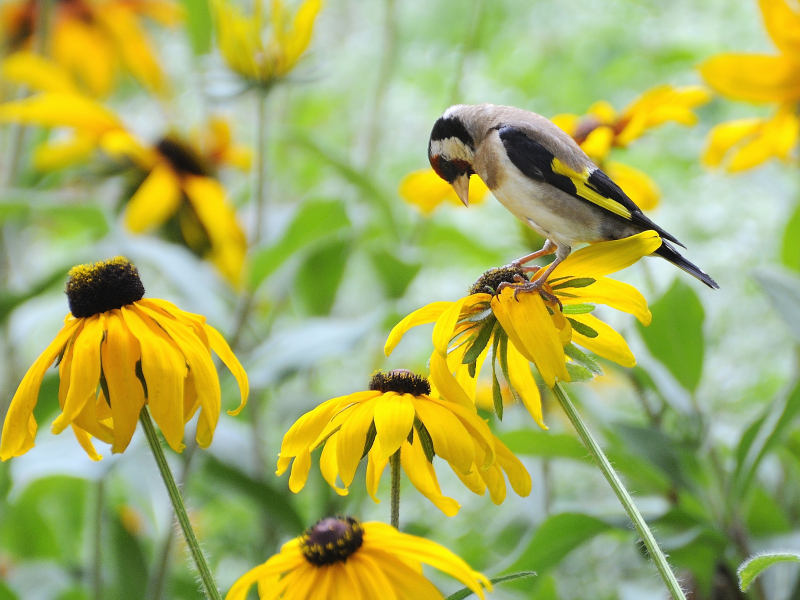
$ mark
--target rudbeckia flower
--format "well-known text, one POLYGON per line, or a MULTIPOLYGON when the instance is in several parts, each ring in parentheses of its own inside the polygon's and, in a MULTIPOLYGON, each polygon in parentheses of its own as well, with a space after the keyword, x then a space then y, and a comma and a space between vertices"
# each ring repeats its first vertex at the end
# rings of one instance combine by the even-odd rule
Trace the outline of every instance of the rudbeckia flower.
POLYGON ((24 454, 33 447, 37 426, 33 413, 42 380, 47 370, 55 361, 58 365, 60 382, 58 394, 61 412, 52 424, 52 432, 58 434, 70 425, 79 443, 93 460, 100 460, 91 440, 92 436, 111 445, 113 453, 123 452, 131 441, 141 409, 146 405, 169 445, 179 453, 183 447, 184 426, 198 410, 197 443, 205 449, 211 443, 221 407, 220 386, 211 355, 212 349, 232 372, 241 388, 241 405, 229 414, 237 414, 246 403, 248 392, 247 376, 222 336, 199 315, 182 311, 168 301, 143 298, 144 290, 137 269, 123 257, 117 257, 107 261, 73 267, 66 288, 70 309, 63 328, 26 373, 11 402, 0 441, 0 460, 24 454))
POLYGON ((553 270, 544 287, 546 294, 526 293, 516 295, 513 285, 526 281, 529 273, 535 278, 547 268, 504 267, 487 271, 472 287, 469 295, 455 302, 434 302, 410 314, 392 329, 385 345, 386 356, 390 354, 408 330, 418 325, 434 322, 433 341, 435 350, 431 358, 431 380, 439 389, 449 390, 456 384, 473 399, 481 367, 491 351, 492 377, 496 412, 502 417, 503 404, 497 373, 501 371, 514 397, 521 401, 537 423, 544 428, 540 394, 528 363, 533 363, 547 386, 552 388, 557 381, 571 381, 570 371, 582 376, 599 372, 596 363, 576 346, 580 346, 602 357, 627 367, 635 366, 635 359, 622 336, 607 324, 591 314, 597 304, 604 304, 635 316, 646 326, 650 323, 651 315, 644 297, 632 286, 605 276, 625 268, 655 251, 661 244, 660 237, 652 230, 621 240, 598 243, 574 252, 553 270))
POLYGON ((226 596, 226 600, 244 600, 253 584, 258 584, 260 600, 374 600, 443 600, 443 596, 423 575, 422 565, 427 564, 455 578, 480 598, 484 599, 484 589, 492 591, 491 583, 480 573, 472 570, 466 562, 442 546, 423 538, 399 532, 389 525, 378 522, 361 523, 352 517, 328 517, 320 521, 302 535, 284 544, 279 553, 241 577, 232 587, 226 596))
POLYGON ((283 438, 276 474, 282 475, 293 461, 289 485, 295 494, 304 487, 311 464, 311 451, 323 446, 319 461, 323 477, 341 495, 346 495, 362 457, 367 456, 367 490, 374 501, 381 476, 392 455, 399 451, 402 469, 416 488, 448 516, 454 516, 461 507, 455 500, 442 495, 432 460, 436 455, 448 463, 469 489, 481 496, 488 487, 493 502, 499 505, 506 497, 505 472, 513 489, 521 496, 527 496, 532 488, 530 476, 516 457, 493 435, 464 392, 455 386, 450 386, 442 398, 437 398, 427 379, 403 370, 374 374, 368 390, 328 400, 296 421, 283 438), (345 486, 337 486, 337 475, 345 486))
POLYGON ((675 88, 669 85, 661 85, 647 91, 619 113, 608 102, 602 101, 594 103, 583 117, 570 114, 562 114, 554 117, 553 121, 572 137, 581 147, 629 196, 643 211, 656 208, 660 195, 658 188, 651 178, 644 173, 625 164, 608 160, 612 148, 626 146, 643 135, 647 130, 671 121, 690 126, 697 124, 697 115, 691 110, 707 102, 711 99, 708 92, 697 86, 675 88))
POLYGON ((800 99, 800 15, 783 0, 760 0, 759 4, 767 31, 780 52, 779 55, 724 53, 715 56, 700 65, 700 73, 711 87, 720 94, 731 99, 757 103, 773 103, 778 108, 772 117, 734 120, 712 128, 703 161, 709 166, 716 167, 723 165, 730 172, 742 171, 759 165, 773 157, 785 160, 797 142, 800 123, 797 115, 800 99))
POLYGON ((213 4, 215 9, 218 47, 229 68, 246 80, 256 85, 268 87, 291 72, 309 45, 316 17, 322 6, 321 0, 306 0, 301 4, 293 18, 289 16, 282 0, 272 0, 269 23, 262 22, 261 0, 256 0, 253 15, 247 16, 228 0, 214 0, 213 4), (262 39, 262 30, 267 24, 270 31, 267 39, 262 39))
MULTIPOLYGON (((166 81, 141 21, 144 16, 167 26, 176 25, 182 18, 182 10, 178 4, 170 0, 60 0, 52 5, 52 27, 50 41, 53 58, 67 70, 94 96, 105 96, 111 91, 119 68, 123 67, 151 91, 162 93, 166 91, 166 81)), ((29 49, 37 32, 40 0, 19 0, 4 5, 0 14, 1 37, 11 51, 29 49)))
MULTIPOLYGON (((438 176, 430 167, 412 172, 405 176, 399 185, 398 192, 402 199, 409 203, 418 207, 425 216, 429 215, 441 204, 446 201, 459 206, 463 205, 451 185, 438 176)), ((489 191, 484 182, 477 175, 469 179, 469 197, 471 205, 481 203, 485 198, 489 191)))

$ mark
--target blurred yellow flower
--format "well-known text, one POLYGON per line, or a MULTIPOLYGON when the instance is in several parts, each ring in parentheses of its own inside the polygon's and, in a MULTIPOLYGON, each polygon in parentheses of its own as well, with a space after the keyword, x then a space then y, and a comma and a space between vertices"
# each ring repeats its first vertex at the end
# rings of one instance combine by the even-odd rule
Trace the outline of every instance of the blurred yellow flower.
MULTIPOLYGON (((410 204, 417 206, 426 216, 430 214, 441 204, 446 201, 459 206, 463 205, 451 185, 441 178, 430 167, 412 172, 405 176, 401 182, 398 191, 401 198, 410 204)), ((476 174, 469 178, 469 198, 471 204, 478 204, 484 200, 489 191, 486 185, 476 174)))
POLYGON ((480 573, 472 570, 466 562, 442 546, 423 538, 399 532, 389 525, 378 522, 361 523, 352 517, 329 517, 319 521, 302 535, 284 544, 279 553, 241 577, 232 587, 226 596, 226 600, 245 600, 252 585, 257 583, 260 600, 306 600, 310 599, 345 600, 373 600, 381 598, 394 598, 406 600, 443 600, 443 595, 424 577, 422 565, 427 564, 455 578, 483 600, 485 590, 492 591, 491 583, 480 573))
MULTIPOLYGON (((157 58, 141 22, 142 17, 148 17, 166 26, 172 26, 183 20, 181 6, 171 0, 60 0, 53 3, 52 28, 50 46, 54 59, 72 74, 93 97, 107 95, 113 87, 117 73, 121 66, 150 90, 159 93, 167 92, 167 84, 157 58)), ((39 8, 42 4, 40 0, 17 0, 4 5, 0 11, 0 36, 11 51, 31 49, 37 32, 39 8)))
POLYGON ((368 390, 329 400, 296 421, 283 438, 276 474, 282 475, 293 461, 289 485, 293 492, 299 492, 305 485, 311 463, 311 451, 324 445, 319 461, 323 477, 341 495, 345 495, 354 478, 357 467, 363 457, 367 456, 367 491, 374 501, 381 476, 392 455, 399 451, 402 467, 414 486, 446 515, 454 516, 461 506, 453 499, 442 495, 432 460, 436 455, 445 460, 468 488, 481 496, 488 487, 493 502, 499 505, 506 497, 505 472, 513 489, 521 496, 527 496, 531 489, 531 479, 523 465, 491 432, 462 389, 451 386, 439 399, 426 378, 401 370, 374 374, 368 390), (342 480, 343 488, 337 487, 337 476, 342 480))
POLYGON ((723 53, 715 56, 700 65, 700 73, 714 90, 728 98, 757 103, 776 103, 776 113, 770 118, 741 119, 718 125, 712 129, 703 161, 708 166, 717 167, 722 165, 731 172, 753 168, 773 157, 785 160, 797 142, 800 123, 797 112, 800 105, 800 15, 783 0, 759 0, 760 7, 768 33, 780 52, 778 56, 757 54, 723 53))
POLYGON ((567 359, 592 374, 597 368, 574 344, 626 367, 635 366, 635 359, 622 336, 591 313, 597 304, 604 304, 635 316, 645 325, 650 323, 651 315, 644 297, 630 285, 610 279, 605 276, 629 266, 658 248, 662 242, 655 232, 649 231, 625 239, 595 244, 574 252, 550 274, 543 290, 553 299, 547 300, 537 293, 522 293, 515 298, 514 284, 527 280, 526 273, 532 270, 534 279, 547 268, 505 267, 488 271, 471 287, 469 295, 456 302, 435 302, 412 313, 395 326, 388 336, 384 350, 388 356, 410 328, 434 321, 433 340, 435 350, 431 358, 431 381, 442 393, 450 392, 454 386, 466 391, 470 398, 475 398, 478 377, 490 349, 495 410, 502 416, 502 402, 497 363, 515 399, 519 399, 539 425, 544 428, 540 394, 528 362, 535 365, 546 385, 553 387, 556 381, 571 381, 567 359))
POLYGON ((229 0, 213 0, 216 19, 217 43, 221 53, 229 68, 246 80, 261 86, 268 86, 287 75, 294 69, 310 42, 315 21, 322 6, 322 0, 304 0, 292 19, 282 0, 272 0, 269 24, 263 22, 261 0, 255 0, 253 15, 247 16, 229 0), (262 31, 267 24, 270 29, 267 39, 262 38, 262 31))
POLYGON ((246 402, 249 388, 246 374, 223 338, 202 316, 182 311, 168 301, 143 298, 144 290, 137 269, 123 257, 117 257, 107 261, 73 267, 66 288, 70 309, 63 328, 27 372, 12 400, 0 440, 0 460, 24 454, 34 445, 37 423, 33 414, 42 380, 47 370, 56 360, 60 374, 59 399, 61 413, 52 424, 52 432, 59 435, 69 424, 83 448, 94 461, 100 459, 91 441, 92 436, 111 445, 114 453, 123 452, 129 444, 142 408, 146 404, 169 445, 179 453, 183 447, 184 424, 200 409, 196 440, 202 448, 210 446, 221 408, 220 386, 211 354, 212 349, 236 376, 241 392, 241 404, 232 414, 238 414, 246 402))
POLYGON ((642 210, 650 210, 656 207, 660 196, 657 186, 647 175, 632 167, 607 160, 612 148, 626 146, 643 135, 647 130, 671 121, 690 126, 697 124, 697 115, 691 110, 710 101, 710 94, 701 87, 695 86, 676 88, 670 85, 662 85, 648 90, 619 113, 607 101, 599 101, 592 105, 583 117, 570 114, 556 115, 552 120, 575 140, 581 147, 627 194, 642 210))

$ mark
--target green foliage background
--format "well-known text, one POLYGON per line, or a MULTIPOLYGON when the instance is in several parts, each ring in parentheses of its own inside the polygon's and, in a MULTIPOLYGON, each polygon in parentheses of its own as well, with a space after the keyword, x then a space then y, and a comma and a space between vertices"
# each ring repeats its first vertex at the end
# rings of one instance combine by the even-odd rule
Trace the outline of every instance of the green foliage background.
MULTIPOLYGON (((430 351, 429 327, 410 333, 389 360, 381 352, 387 332, 404 314, 432 301, 458 299, 482 272, 524 254, 536 242, 492 199, 469 209, 445 205, 427 219, 398 198, 396 188, 405 173, 425 166, 429 127, 453 102, 510 104, 550 116, 564 112, 583 113, 594 100, 607 99, 619 108, 653 85, 700 83, 695 65, 718 51, 772 51, 755 1, 691 0, 494 0, 477 3, 458 0, 328 0, 318 21, 311 50, 288 84, 277 87, 268 101, 269 202, 265 243, 252 251, 248 283, 256 290, 251 317, 236 347, 254 387, 249 407, 236 419, 223 414, 210 450, 169 456, 222 590, 320 517, 337 512, 388 521, 388 480, 382 481, 380 506, 366 497, 360 472, 347 497, 337 497, 313 468, 306 490, 295 496, 273 472, 281 437, 296 418, 323 400, 365 388, 372 370, 404 367, 424 372, 430 351)), ((640 364, 627 372, 605 363, 606 377, 570 388, 695 600, 800 600, 797 566, 785 563, 764 575, 744 594, 737 591, 735 567, 756 550, 800 546, 800 387, 796 387, 800 333, 800 270, 797 164, 771 164, 735 177, 703 169, 698 161, 709 127, 726 119, 765 113, 763 108, 718 99, 698 110, 702 121, 693 130, 667 124, 614 156, 653 176, 664 194, 652 217, 689 246, 688 257, 715 277, 722 289, 713 293, 661 260, 646 260, 618 276, 641 289, 653 306, 654 324, 643 329, 617 314, 604 315, 626 336, 640 364)), ((182 541, 175 536, 168 499, 140 433, 126 453, 92 464, 69 434, 53 437, 47 424, 58 410, 56 377, 51 370, 39 395, 37 447, 0 467, 0 600, 154 599, 159 570, 167 569, 161 598, 201 599, 182 541)), ((637 600, 666 597, 623 512, 551 398, 545 398, 546 433, 536 427, 521 406, 509 406, 495 432, 524 460, 534 479, 534 492, 523 500, 511 494, 501 507, 469 494, 452 474, 441 473, 443 489, 462 503, 460 515, 448 519, 407 485, 401 509, 402 528, 444 544, 490 576, 532 568, 539 576, 499 587, 493 598, 637 600)), ((61 289, 68 266, 124 253, 139 267, 148 294, 200 313, 226 334, 235 328, 239 298, 214 271, 181 247, 124 231, 115 206, 123 181, 99 179, 97 165, 42 175, 31 169, 30 152, 41 133, 27 130, 17 180, 0 192, 2 361, 0 404, 4 410, 26 369, 54 335, 68 309, 61 289)), ((187 132, 214 111, 232 117, 236 140, 255 144, 254 94, 242 93, 213 49, 209 9, 204 1, 184 1, 189 18, 180 34, 152 30, 176 93, 165 111, 129 82, 109 101, 141 135, 153 139, 171 127, 187 132)), ((221 178, 240 209, 241 222, 252 227, 251 178, 227 171, 221 178)), ((238 391, 228 373, 223 374, 224 408, 235 408, 238 391)), ((441 589, 450 594, 459 586, 430 572, 441 589)), ((7 148, 12 135, 7 127, 0 138, 7 148)))

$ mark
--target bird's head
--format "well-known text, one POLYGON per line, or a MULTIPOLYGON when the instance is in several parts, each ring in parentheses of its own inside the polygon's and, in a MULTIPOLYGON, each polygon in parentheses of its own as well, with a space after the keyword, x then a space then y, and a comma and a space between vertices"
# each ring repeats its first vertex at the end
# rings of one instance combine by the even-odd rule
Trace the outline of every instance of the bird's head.
POLYGON ((436 173, 451 185, 465 206, 469 206, 469 178, 474 172, 472 166, 475 144, 474 140, 458 113, 458 105, 447 110, 443 116, 438 119, 433 127, 430 138, 428 152, 430 164, 436 173))

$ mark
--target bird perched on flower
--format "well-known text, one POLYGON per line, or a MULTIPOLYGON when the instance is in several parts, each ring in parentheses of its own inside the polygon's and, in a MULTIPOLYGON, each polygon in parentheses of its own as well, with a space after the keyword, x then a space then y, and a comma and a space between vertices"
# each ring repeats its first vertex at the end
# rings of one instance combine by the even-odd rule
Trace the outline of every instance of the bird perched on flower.
POLYGON ((547 240, 543 248, 512 263, 519 266, 541 256, 555 253, 556 257, 549 267, 532 282, 516 285, 517 291, 540 291, 548 276, 570 253, 573 245, 621 239, 649 230, 655 230, 664 241, 654 252, 714 289, 719 287, 713 279, 678 253, 672 244, 683 246, 676 238, 649 219, 639 208, 586 154, 571 137, 549 120, 535 113, 511 107, 484 104, 451 106, 435 123, 431 133, 428 152, 430 164, 440 177, 450 183, 464 204, 469 205, 469 177, 476 173, 506 208, 547 240))

